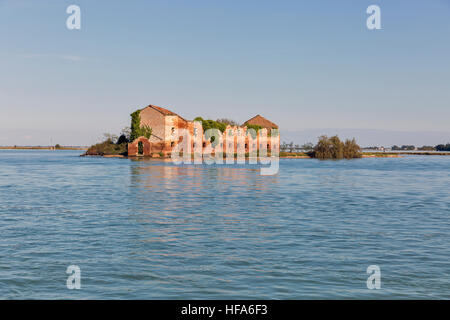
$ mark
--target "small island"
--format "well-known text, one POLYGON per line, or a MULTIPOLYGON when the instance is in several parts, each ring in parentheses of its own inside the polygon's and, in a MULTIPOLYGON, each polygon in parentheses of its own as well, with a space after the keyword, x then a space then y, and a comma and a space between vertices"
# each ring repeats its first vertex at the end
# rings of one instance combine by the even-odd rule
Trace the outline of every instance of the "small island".
POLYGON ((213 153, 220 152, 224 154, 231 151, 235 155, 240 147, 244 151, 247 158, 253 150, 258 155, 262 152, 266 152, 270 157, 272 149, 281 150, 279 154, 280 158, 291 158, 344 159, 363 158, 361 149, 355 139, 342 141, 336 136, 331 137, 321 136, 315 146, 311 144, 309 148, 299 152, 285 152, 280 144, 280 137, 278 133, 278 125, 258 114, 241 125, 234 121, 227 119, 208 120, 198 117, 190 121, 167 109, 152 105, 131 113, 131 124, 129 129, 125 128, 119 136, 107 134, 104 141, 92 146, 86 152, 84 156, 124 157, 140 157, 163 158, 170 157, 172 151, 181 140, 177 140, 177 130, 184 129, 188 131, 193 141, 200 135, 201 147, 192 142, 192 149, 198 148, 202 151, 208 147, 212 148, 213 153), (241 144, 235 136, 240 134, 244 137, 241 144), (200 128, 195 128, 195 123, 202 123, 200 128))
POLYGON ((367 158, 395 158, 400 157, 404 154, 413 155, 450 155, 450 143, 435 146, 424 146, 419 148, 409 145, 393 146, 390 153, 385 147, 370 147, 362 149, 354 138, 343 141, 336 135, 331 137, 324 135, 320 136, 315 144, 307 143, 301 146, 286 142, 280 143, 280 137, 278 133, 279 126, 259 114, 240 125, 235 121, 225 118, 214 120, 198 117, 190 121, 167 109, 153 105, 149 105, 132 113, 130 127, 124 128, 120 135, 106 134, 103 141, 88 148, 84 156, 123 157, 170 158, 173 149, 180 143, 176 134, 178 130, 187 129, 193 140, 200 134, 203 138, 199 144, 192 142, 192 150, 200 147, 200 152, 205 148, 210 147, 214 152, 221 152, 225 154, 230 148, 236 157, 238 148, 245 150, 245 157, 249 157, 253 147, 259 157, 260 150, 271 156, 272 146, 277 149, 280 158, 333 160, 367 158), (232 134, 244 134, 245 138, 241 144, 234 138, 227 138, 232 134), (195 123, 201 123, 201 128, 195 128, 195 123), (262 143, 262 136, 267 137, 267 142, 262 143), (275 132, 276 137, 271 137, 271 132, 275 132))

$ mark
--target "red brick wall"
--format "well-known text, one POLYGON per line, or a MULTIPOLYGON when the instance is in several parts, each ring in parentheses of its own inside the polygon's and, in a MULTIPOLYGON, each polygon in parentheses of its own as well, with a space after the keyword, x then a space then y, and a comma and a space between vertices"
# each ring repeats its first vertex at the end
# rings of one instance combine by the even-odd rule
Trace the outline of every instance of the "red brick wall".
POLYGON ((138 156, 139 146, 138 148, 139 142, 143 142, 143 156, 150 156, 152 151, 152 145, 147 138, 143 137, 141 137, 128 144, 128 156, 138 156))

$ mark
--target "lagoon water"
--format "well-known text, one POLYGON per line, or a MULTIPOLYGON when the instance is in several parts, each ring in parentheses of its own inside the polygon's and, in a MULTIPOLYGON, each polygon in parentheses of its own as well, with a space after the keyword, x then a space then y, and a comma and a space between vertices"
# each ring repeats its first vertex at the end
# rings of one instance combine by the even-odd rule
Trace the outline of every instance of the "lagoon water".
POLYGON ((79 157, 81 151, 28 151, 2 150, 0 154, 0 299, 109 299, 239 299, 400 298, 450 298, 450 156, 407 156, 403 158, 365 159, 346 161, 327 161, 288 159, 281 160, 279 175, 261 176, 256 166, 178 166, 159 160, 108 159, 79 157), (66 286, 68 265, 78 265, 81 270, 81 290, 69 290, 66 286), (381 290, 369 290, 366 285, 368 265, 378 265, 381 270, 381 290))

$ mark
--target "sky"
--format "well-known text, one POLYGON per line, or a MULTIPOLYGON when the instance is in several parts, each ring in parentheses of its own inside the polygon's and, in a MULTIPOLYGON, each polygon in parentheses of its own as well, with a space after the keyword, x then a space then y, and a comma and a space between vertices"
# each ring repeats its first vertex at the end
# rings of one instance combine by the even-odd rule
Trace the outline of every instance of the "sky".
POLYGON ((450 0, 413 1, 395 0, 288 1, 244 0, 171 1, 41 0, 0 0, 0 145, 88 145, 98 142, 104 133, 118 133, 130 123, 130 113, 149 104, 165 107, 188 119, 200 116, 213 119, 229 118, 242 123, 258 113, 278 124, 286 139, 301 143, 312 141, 320 132, 357 138, 361 145, 418 144, 450 143, 450 0), (66 8, 73 3, 81 8, 81 30, 68 30, 66 8), (368 5, 377 4, 381 10, 381 30, 369 30, 366 25, 368 5))

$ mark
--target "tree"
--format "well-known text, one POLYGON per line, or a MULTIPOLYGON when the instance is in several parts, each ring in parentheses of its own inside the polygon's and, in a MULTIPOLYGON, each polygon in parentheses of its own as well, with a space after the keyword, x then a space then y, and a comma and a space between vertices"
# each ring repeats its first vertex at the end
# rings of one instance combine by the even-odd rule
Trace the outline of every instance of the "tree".
POLYGON ((129 142, 129 141, 125 135, 123 134, 121 135, 120 135, 118 139, 116 144, 130 143, 129 142))
POLYGON ((109 142, 114 143, 114 141, 117 141, 118 137, 117 135, 109 133, 104 133, 104 141, 108 141, 109 142))
POLYGON ((341 141, 338 136, 334 136, 330 138, 325 135, 319 137, 319 141, 314 148, 313 156, 319 159, 340 159, 347 158, 345 159, 360 158, 362 155, 360 146, 357 144, 355 139, 350 140, 348 139, 344 142, 341 141))
POLYGON ((318 142, 314 148, 314 157, 318 158, 319 159, 332 159, 333 157, 333 152, 332 150, 333 146, 331 142, 326 135, 320 136, 318 142))
POLYGON ((223 133, 225 130, 227 125, 224 123, 219 122, 212 120, 205 120, 201 117, 197 117, 194 120, 194 121, 198 121, 202 123, 202 127, 204 132, 205 132, 209 129, 218 129, 223 133))
POLYGON ((314 147, 313 143, 306 143, 302 145, 301 148, 303 150, 307 151, 311 151, 315 148, 314 147))
POLYGON ((362 156, 362 151, 359 145, 357 144, 355 139, 354 138, 351 140, 347 139, 344 144, 344 158, 348 159, 357 158, 361 158, 362 156))
POLYGON ((287 146, 289 150, 289 152, 291 152, 292 153, 294 149, 294 142, 291 141, 287 146))
POLYGON ((447 145, 441 144, 437 145, 436 148, 437 151, 450 151, 450 143, 445 144, 447 145))
POLYGON ((344 157, 344 143, 339 140, 338 136, 334 136, 330 138, 330 139, 332 146, 333 159, 343 159, 344 157))
POLYGON ((127 140, 130 141, 131 133, 131 129, 130 127, 126 127, 122 129, 121 134, 122 135, 124 135, 127 140))
POLYGON ((423 151, 434 151, 436 150, 435 147, 431 146, 423 146, 419 148, 418 149, 418 150, 423 151))
POLYGON ((138 138, 142 136, 146 137, 148 139, 151 137, 152 133, 152 129, 147 125, 141 125, 141 121, 140 112, 142 110, 137 110, 131 114, 131 119, 130 136, 129 141, 133 141, 138 138))
POLYGON ((234 126, 239 126, 239 124, 235 121, 230 119, 224 118, 220 118, 222 119, 217 119, 216 122, 222 123, 227 125, 234 126))

